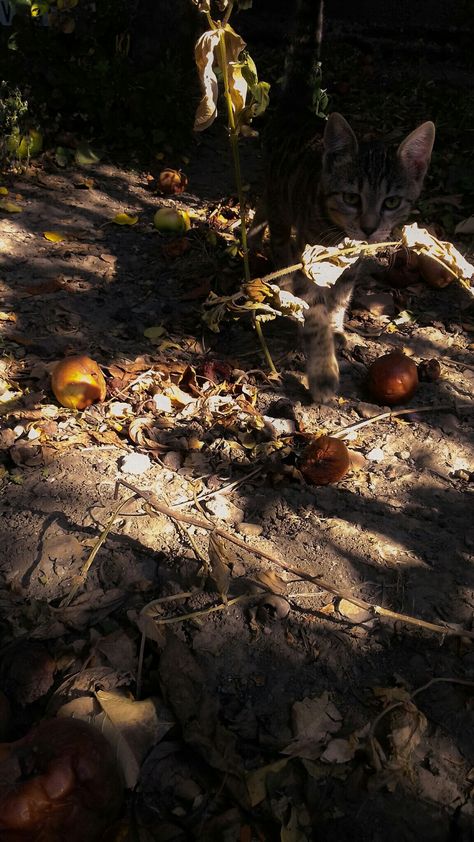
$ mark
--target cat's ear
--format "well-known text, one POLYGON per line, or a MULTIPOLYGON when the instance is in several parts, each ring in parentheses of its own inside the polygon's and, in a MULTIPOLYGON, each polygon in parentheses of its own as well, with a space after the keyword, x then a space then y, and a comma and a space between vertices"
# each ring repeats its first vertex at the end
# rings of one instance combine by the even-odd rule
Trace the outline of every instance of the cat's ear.
POLYGON ((435 137, 435 126, 431 121, 427 121, 414 130, 403 140, 398 149, 397 154, 404 167, 411 177, 417 180, 422 180, 427 171, 430 160, 435 137))
POLYGON ((323 137, 324 151, 330 154, 348 153, 355 154, 358 148, 357 138, 349 124, 341 114, 334 112, 328 116, 323 137))

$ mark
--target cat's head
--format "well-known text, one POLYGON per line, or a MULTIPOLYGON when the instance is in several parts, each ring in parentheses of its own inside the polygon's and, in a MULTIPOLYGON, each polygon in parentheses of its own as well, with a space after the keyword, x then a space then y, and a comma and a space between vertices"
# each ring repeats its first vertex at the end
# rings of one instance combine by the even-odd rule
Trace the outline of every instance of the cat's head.
POLYGON ((320 184, 321 198, 328 218, 352 239, 382 242, 390 239, 391 230, 406 219, 414 202, 418 198, 430 160, 436 130, 432 121, 425 122, 407 136, 395 151, 380 142, 358 142, 353 131, 345 119, 339 113, 332 113, 327 120, 323 141, 324 147, 322 173, 320 184))

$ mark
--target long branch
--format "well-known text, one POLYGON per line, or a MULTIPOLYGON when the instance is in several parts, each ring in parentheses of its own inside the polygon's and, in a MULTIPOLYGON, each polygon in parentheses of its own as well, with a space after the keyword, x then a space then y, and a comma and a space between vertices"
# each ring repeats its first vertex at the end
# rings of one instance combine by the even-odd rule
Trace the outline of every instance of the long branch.
POLYGON ((142 491, 121 478, 117 483, 117 488, 121 485, 143 499, 158 512, 178 521, 182 521, 203 529, 231 542, 245 551, 258 556, 274 564, 280 568, 304 580, 312 583, 321 589, 375 614, 381 617, 409 625, 413 625, 434 633, 450 636, 464 637, 474 639, 474 631, 453 628, 433 623, 408 615, 397 612, 355 597, 344 589, 338 589, 319 577, 311 576, 301 569, 285 564, 271 554, 247 544, 232 534, 202 518, 186 514, 163 503, 152 492, 142 491))

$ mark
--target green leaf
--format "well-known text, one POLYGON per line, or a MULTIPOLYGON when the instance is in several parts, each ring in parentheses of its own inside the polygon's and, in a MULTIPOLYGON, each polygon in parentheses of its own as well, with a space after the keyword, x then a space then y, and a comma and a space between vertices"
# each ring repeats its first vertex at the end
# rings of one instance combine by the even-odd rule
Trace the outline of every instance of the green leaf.
POLYGON ((79 145, 75 151, 75 160, 77 164, 82 165, 90 165, 98 163, 100 160, 100 156, 95 153, 87 143, 84 143, 79 145))

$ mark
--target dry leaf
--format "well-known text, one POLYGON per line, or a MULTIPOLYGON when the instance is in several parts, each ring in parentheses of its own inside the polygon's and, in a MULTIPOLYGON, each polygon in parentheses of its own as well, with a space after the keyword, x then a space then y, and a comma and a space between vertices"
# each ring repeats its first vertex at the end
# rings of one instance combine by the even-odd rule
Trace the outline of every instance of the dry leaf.
POLYGON ((227 605, 227 595, 229 588, 231 573, 229 565, 231 557, 228 547, 223 540, 214 533, 216 532, 211 532, 209 539, 209 546, 208 551, 211 571, 209 577, 214 584, 223 602, 227 605))
POLYGON ((118 225, 124 225, 131 226, 135 225, 138 221, 138 216, 132 216, 126 213, 118 213, 111 221, 118 225))
POLYGON ((103 711, 103 717, 99 716, 92 720, 92 724, 99 725, 102 732, 115 749, 123 771, 126 787, 133 789, 137 783, 142 762, 152 747, 158 743, 175 724, 173 716, 160 700, 152 698, 136 701, 117 691, 98 690, 95 695, 103 711))
POLYGON ((53 231, 43 231, 43 237, 47 240, 51 242, 56 243, 62 242, 69 239, 68 235, 53 231))
POLYGON ((330 735, 336 733, 340 729, 342 722, 341 715, 335 706, 329 699, 329 695, 327 691, 318 698, 307 698, 294 704, 292 710, 293 729, 295 736, 292 742, 283 750, 284 754, 302 757, 308 759, 317 759, 322 753, 330 735))
POLYGON ((219 31, 211 30, 203 33, 196 43, 195 50, 195 59, 202 91, 202 98, 196 111, 194 126, 194 131, 202 131, 208 128, 214 121, 217 114, 218 82, 213 68, 214 62, 214 52, 219 42, 219 31))

